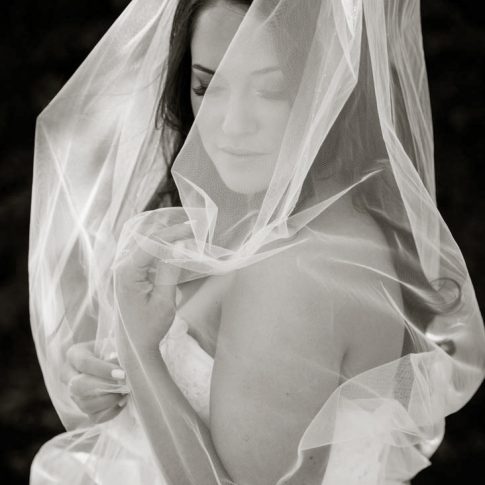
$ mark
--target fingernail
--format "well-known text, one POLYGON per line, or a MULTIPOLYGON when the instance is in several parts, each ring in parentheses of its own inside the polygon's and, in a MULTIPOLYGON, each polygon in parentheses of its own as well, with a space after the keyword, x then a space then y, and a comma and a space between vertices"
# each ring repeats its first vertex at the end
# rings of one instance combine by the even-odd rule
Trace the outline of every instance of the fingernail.
POLYGON ((190 220, 186 221, 182 224, 188 225, 191 224, 192 221, 190 220))
POLYGON ((125 379, 126 375, 124 370, 120 369, 114 369, 111 371, 111 375, 113 379, 125 379))
POLYGON ((126 403, 128 399, 128 396, 124 396, 118 403, 117 405, 120 407, 123 407, 126 403))
POLYGON ((111 352, 108 356, 107 360, 113 360, 118 358, 118 356, 117 352, 111 352))

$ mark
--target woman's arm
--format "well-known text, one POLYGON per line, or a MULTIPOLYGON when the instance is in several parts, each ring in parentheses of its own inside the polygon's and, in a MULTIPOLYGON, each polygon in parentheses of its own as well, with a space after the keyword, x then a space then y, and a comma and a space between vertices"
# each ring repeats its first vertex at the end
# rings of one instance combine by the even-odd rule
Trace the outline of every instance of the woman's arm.
POLYGON ((309 248, 302 251, 301 246, 275 255, 257 264, 242 269, 235 278, 223 303, 221 323, 212 380, 211 401, 211 433, 217 451, 225 467, 238 485, 261 485, 281 483, 287 485, 320 484, 325 471, 326 450, 304 451, 296 471, 292 469, 297 456, 298 444, 307 426, 338 385, 341 363, 345 349, 332 318, 334 294, 301 270, 299 255, 306 259, 309 248), (293 474, 290 478, 282 479, 287 473, 293 474))
MULTIPOLYGON (((379 253, 372 253, 373 244, 356 234, 347 247, 343 247, 339 238, 334 241, 314 239, 240 270, 224 301, 211 392, 211 434, 223 464, 239 485, 250 485, 275 483, 286 474, 293 475, 280 483, 289 485, 322 483, 331 446, 304 451, 295 472, 294 463, 301 438, 319 412, 344 379, 400 358, 403 330, 400 315, 391 303, 401 306, 399 288, 394 282, 392 265, 379 253), (369 271, 364 264, 366 255, 381 259, 382 273, 369 271)), ((330 431, 322 425, 322 443, 326 443, 330 431)))
MULTIPOLYGON (((116 338, 119 357, 126 374, 128 383, 141 420, 161 471, 171 485, 213 485, 230 481, 215 451, 209 431, 185 398, 172 379, 159 351, 159 344, 168 332, 175 315, 175 292, 180 270, 153 256, 136 243, 116 265, 114 274, 115 292, 115 304, 118 310, 118 324, 116 328, 116 338)), ((158 235, 168 241, 177 241, 186 236, 189 229, 187 225, 180 224, 166 229, 165 233, 158 235)))
MULTIPOLYGON (((136 349, 125 332, 122 328, 116 337, 121 361, 127 374, 127 379, 139 414, 161 470, 170 483, 183 485, 187 484, 208 485, 216 485, 218 479, 223 483, 232 483, 216 452, 208 429, 173 381, 161 356, 156 342, 151 348, 136 349)), ((173 320, 173 315, 168 315, 164 317, 173 320)))

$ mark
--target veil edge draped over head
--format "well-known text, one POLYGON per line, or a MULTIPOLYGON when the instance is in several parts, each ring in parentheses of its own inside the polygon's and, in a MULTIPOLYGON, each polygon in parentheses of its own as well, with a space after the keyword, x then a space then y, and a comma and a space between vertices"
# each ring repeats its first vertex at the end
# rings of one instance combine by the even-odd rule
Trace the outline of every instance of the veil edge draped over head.
MULTIPOLYGON (((37 477, 57 474, 66 482, 191 484, 250 483, 292 484, 308 480, 326 485, 404 483, 429 464, 429 459, 443 438, 445 417, 463 407, 484 380, 485 337, 483 323, 465 261, 436 206, 432 122, 421 34, 419 0, 258 0, 232 3, 232 13, 246 3, 247 12, 211 78, 196 112, 176 112, 167 85, 177 86, 185 107, 195 103, 188 78, 176 78, 190 67, 190 53, 175 50, 188 31, 174 29, 188 19, 187 0, 133 0, 37 121, 29 255, 30 307, 33 334, 47 389, 67 432, 45 444, 33 463, 31 483, 52 483, 37 477), (90 341, 100 359, 118 352, 128 382, 92 391, 130 393, 129 405, 110 421, 94 424, 76 405, 63 374, 68 350, 77 343, 90 341), (202 378, 184 386, 179 383, 188 376, 159 353, 159 342, 170 342, 178 328, 179 338, 198 337, 186 344, 180 365, 187 365, 194 354, 207 351, 188 372, 212 362, 210 387, 193 399, 191 392, 202 387, 202 378), (194 406, 210 393, 210 412, 198 413, 194 406)), ((191 33, 204 28, 203 16, 226 2, 209 2, 198 14, 191 33)))

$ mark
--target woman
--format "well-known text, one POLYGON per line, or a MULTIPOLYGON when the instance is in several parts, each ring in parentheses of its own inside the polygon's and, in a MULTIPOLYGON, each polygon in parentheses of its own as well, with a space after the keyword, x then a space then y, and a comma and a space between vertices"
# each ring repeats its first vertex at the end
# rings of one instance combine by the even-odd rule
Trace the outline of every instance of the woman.
POLYGON ((71 432, 47 445, 34 462, 32 483, 52 483, 53 475, 74 483, 224 483, 250 484, 353 483, 404 483, 429 463, 427 458, 442 436, 444 417, 468 401, 483 378, 484 331, 464 262, 435 207, 429 110, 415 2, 222 1, 134 2, 41 119, 37 149, 31 260, 33 324, 48 387, 71 432), (71 362, 80 374, 69 380, 74 399, 91 417, 89 422, 77 412, 68 393, 55 382, 68 350, 71 362), (164 155, 152 127, 160 77, 164 88, 158 113, 162 126, 164 155), (160 186, 154 174, 164 156, 171 168, 160 186), (116 392, 129 395, 127 407, 118 415, 116 392), (49 168, 56 183, 44 193, 49 168), (158 209, 166 194, 175 207, 158 209), (117 351, 123 370, 108 360, 117 351), (58 324, 45 330, 47 319, 58 324))

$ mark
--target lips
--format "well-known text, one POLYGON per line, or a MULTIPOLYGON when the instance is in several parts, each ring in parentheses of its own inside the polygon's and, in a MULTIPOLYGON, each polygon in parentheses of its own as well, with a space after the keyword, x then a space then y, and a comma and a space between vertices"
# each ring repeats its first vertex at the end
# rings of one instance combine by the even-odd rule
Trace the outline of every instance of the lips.
POLYGON ((239 148, 231 146, 223 146, 219 149, 227 153, 238 156, 258 156, 265 155, 268 153, 262 152, 251 151, 245 148, 239 148))

